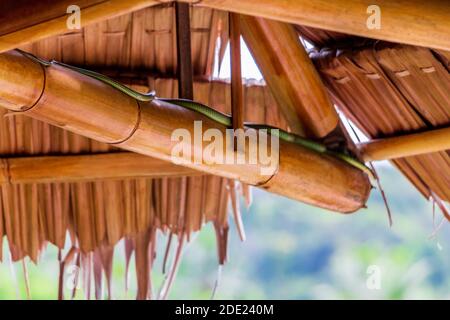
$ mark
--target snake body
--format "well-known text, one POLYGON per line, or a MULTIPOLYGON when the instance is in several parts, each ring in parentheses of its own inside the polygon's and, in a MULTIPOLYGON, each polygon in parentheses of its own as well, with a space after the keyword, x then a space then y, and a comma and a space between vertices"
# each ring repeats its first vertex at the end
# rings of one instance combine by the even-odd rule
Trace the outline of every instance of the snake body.
MULTIPOLYGON (((232 127, 232 118, 229 116, 200 103, 191 100, 185 99, 157 98, 154 91, 145 94, 136 91, 102 74, 89 70, 73 66, 60 62, 54 60, 48 61, 37 57, 19 49, 15 49, 20 53, 38 63, 46 67, 53 65, 58 65, 100 81, 118 90, 139 101, 146 102, 157 100, 176 105, 201 114, 227 127, 232 127)), ((244 123, 245 127, 257 130, 264 130, 273 135, 277 135, 282 140, 299 145, 319 153, 325 153, 334 157, 340 159, 353 166, 365 172, 370 176, 373 177, 372 171, 362 163, 356 159, 346 154, 333 151, 327 149, 326 145, 312 140, 307 139, 297 135, 278 128, 263 124, 244 123)))
MULTIPOLYGON (((314 141, 309 140, 281 129, 266 125, 249 123, 245 122, 245 127, 257 130, 267 130, 268 133, 278 136, 281 140, 294 143, 299 144, 309 149, 311 149, 320 153, 326 152, 327 149, 325 145, 314 141)), ((157 98, 158 100, 177 105, 202 114, 211 119, 227 127, 232 127, 232 118, 229 116, 220 112, 200 103, 185 99, 179 99, 157 98)))

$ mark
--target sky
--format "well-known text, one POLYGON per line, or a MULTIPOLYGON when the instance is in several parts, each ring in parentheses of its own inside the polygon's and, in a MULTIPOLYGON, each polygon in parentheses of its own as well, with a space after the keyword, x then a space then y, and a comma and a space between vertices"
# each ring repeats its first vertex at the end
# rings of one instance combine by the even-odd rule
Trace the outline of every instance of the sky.
MULTIPOLYGON (((243 78, 247 79, 251 79, 262 80, 263 77, 250 52, 244 41, 241 36, 241 56, 242 74, 243 78)), ((230 48, 228 43, 220 71, 218 69, 218 65, 216 62, 214 69, 214 77, 222 79, 230 79, 230 69, 231 71, 230 62, 230 48)))

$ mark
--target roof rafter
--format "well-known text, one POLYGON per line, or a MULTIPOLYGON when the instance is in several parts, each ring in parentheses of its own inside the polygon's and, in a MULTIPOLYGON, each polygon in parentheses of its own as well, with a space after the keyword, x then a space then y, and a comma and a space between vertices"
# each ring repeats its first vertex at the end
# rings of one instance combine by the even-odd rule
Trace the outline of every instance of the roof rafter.
MULTIPOLYGON (((3 0, 1 8, 11 8, 11 11, 0 20, 2 27, 0 27, 0 53, 30 43, 55 35, 71 32, 67 25, 67 20, 69 16, 67 13, 67 7, 74 1, 59 0, 45 1, 41 3, 31 0, 20 1, 18 5, 15 0, 3 0), (36 5, 45 7, 35 10, 36 5), (30 13, 31 8, 33 9, 33 14, 30 13)), ((159 1, 153 0, 110 0, 106 1, 92 0, 79 1, 81 5, 80 23, 81 27, 127 13, 160 3, 159 1)))
POLYGON ((294 27, 286 23, 242 15, 242 34, 269 87, 279 106, 284 113, 293 131, 304 131, 307 135, 319 138, 325 137, 337 127, 339 120, 337 113, 313 64, 300 42, 294 27))
POLYGON ((111 152, 107 153, 80 155, 56 155, 13 157, 0 159, 0 185, 4 183, 18 184, 25 183, 45 183, 90 181, 112 179, 143 178, 154 178, 188 176, 197 176, 204 173, 185 167, 175 165, 169 162, 138 154, 129 152, 111 152))
POLYGON ((448 150, 450 150, 450 128, 444 128, 440 129, 437 129, 400 136, 373 140, 357 145, 360 149, 362 156, 365 161, 374 161, 387 160, 423 154, 448 150))
MULTIPOLYGON (((426 1, 416 0, 400 0, 395 2, 387 0, 378 1, 377 4, 380 9, 381 24, 379 29, 369 29, 366 24, 370 16, 369 6, 373 4, 371 0, 337 0, 333 1, 323 0, 312 1, 303 0, 203 0, 197 4, 198 0, 180 0, 198 5, 222 10, 263 17, 276 20, 371 38, 422 46, 446 50, 450 50, 450 38, 447 33, 450 28, 450 14, 447 1, 433 0, 426 1)), ((23 8, 33 8, 37 5, 35 1, 21 1, 19 6, 15 0, 4 0, 0 9, 14 7, 14 12, 4 16, 9 22, 5 24, 3 28, 7 33, 2 33, 0 27, 0 53, 50 36, 69 32, 66 24, 68 16, 66 12, 67 7, 61 6, 69 1, 63 0, 45 1, 46 10, 34 10, 32 15, 23 15, 23 8), (13 20, 18 20, 24 23, 13 23, 17 27, 9 26, 13 20)), ((81 22, 82 26, 146 7, 162 3, 168 3, 172 1, 142 0, 110 0, 106 1, 92 0, 83 0, 82 5, 82 15, 81 22)))
MULTIPOLYGON (((307 0, 202 0, 199 5, 216 9, 263 17, 286 22, 371 38, 447 50, 450 50, 450 38, 448 32, 450 28, 450 12, 447 1, 437 0, 424 1, 420 0, 399 0, 395 1, 385 0, 375 1, 380 11, 381 23, 379 29, 369 29, 366 23, 373 13, 368 7, 374 4, 372 0, 317 0, 313 1, 307 0)), ((190 2, 197 2, 197 0, 183 0, 190 2)))

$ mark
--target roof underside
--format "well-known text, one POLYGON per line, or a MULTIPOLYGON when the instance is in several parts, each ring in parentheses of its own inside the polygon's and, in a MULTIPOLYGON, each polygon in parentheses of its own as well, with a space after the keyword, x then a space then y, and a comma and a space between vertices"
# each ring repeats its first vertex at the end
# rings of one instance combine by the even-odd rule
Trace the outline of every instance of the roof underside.
MULTIPOLYGON (((299 34, 316 46, 311 55, 335 103, 353 123, 370 138, 383 138, 424 131, 437 128, 450 126, 450 53, 446 51, 389 43, 306 27, 298 26, 299 34)), ((397 159, 392 162, 416 187, 426 198, 430 198, 432 192, 445 201, 450 201, 450 151, 445 151, 397 159)))
MULTIPOLYGON (((335 102, 352 121, 370 138, 391 137, 408 133, 419 132, 439 127, 447 127, 450 123, 450 79, 448 64, 445 60, 445 52, 441 55, 427 48, 379 43, 355 49, 339 50, 325 50, 314 55, 314 59, 335 102)), ((434 192, 443 200, 450 201, 450 163, 449 150, 430 154, 397 159, 393 162, 408 178, 425 197, 430 197, 430 191, 434 192)))
MULTIPOLYGON (((219 240, 226 241, 227 217, 230 194, 229 181, 223 178, 207 175, 198 177, 151 179, 145 178, 111 181, 0 186, 0 237, 7 234, 14 260, 29 255, 34 261, 47 240, 63 248, 67 229, 76 237, 82 251, 88 252, 103 246, 110 247, 125 237, 143 232, 150 226, 176 233, 198 231, 205 221, 214 221, 219 240)), ((297 26, 298 33, 316 46, 311 55, 336 106, 370 138, 390 137, 450 125, 450 54, 425 48, 379 42, 332 32, 297 26)), ((44 58, 103 71, 143 92, 153 89, 162 97, 177 97, 176 69, 177 63, 174 8, 170 4, 141 10, 86 27, 78 31, 49 38, 21 48, 44 58)), ((220 63, 228 40, 228 15, 224 12, 203 8, 191 8, 192 53, 194 76, 197 80, 194 89, 194 99, 224 112, 230 113, 230 85, 222 81, 210 80, 215 63, 220 63)), ((95 153, 118 151, 112 147, 23 116, 5 117, 6 111, 0 109, 0 155, 95 153)), ((397 159, 392 162, 416 187, 428 199, 433 191, 441 200, 450 201, 450 152, 444 151, 436 153, 397 159)), ((246 83, 244 90, 245 120, 287 128, 287 124, 268 88, 262 83, 246 83)), ((219 255, 224 255, 223 247, 219 245, 219 255)))
MULTIPOLYGON (((150 225, 175 233, 184 232, 188 234, 199 230, 204 222, 212 221, 222 228, 227 228, 229 191, 226 179, 206 175, 201 177, 149 179, 144 178, 121 181, 110 181, 10 186, 1 186, 0 216, 4 216, 4 232, 7 236, 15 261, 28 254, 35 261, 43 245, 48 241, 64 248, 66 230, 73 230, 77 236, 81 250, 86 253, 104 245, 114 245, 123 237, 147 230, 150 225)), ((176 71, 176 48, 174 10, 172 6, 163 5, 142 10, 87 27, 79 31, 46 39, 22 48, 39 56, 89 68, 98 69, 144 92, 155 89, 161 97, 177 97, 177 82, 173 77, 176 71)), ((3 108, 0 112, 0 154, 6 156, 40 154, 80 154, 119 151, 113 147, 69 132, 21 115, 3 117, 8 112, 3 108)), ((221 81, 206 81, 214 65, 214 57, 221 54, 215 52, 218 37, 223 37, 225 42, 229 33, 221 31, 227 22, 225 13, 203 8, 194 8, 191 15, 194 76, 197 80, 194 85, 194 99, 229 114, 231 96, 229 83, 221 81)), ((260 83, 248 82, 244 87, 245 120, 257 123, 266 123, 282 128, 287 126, 268 88, 260 83)))

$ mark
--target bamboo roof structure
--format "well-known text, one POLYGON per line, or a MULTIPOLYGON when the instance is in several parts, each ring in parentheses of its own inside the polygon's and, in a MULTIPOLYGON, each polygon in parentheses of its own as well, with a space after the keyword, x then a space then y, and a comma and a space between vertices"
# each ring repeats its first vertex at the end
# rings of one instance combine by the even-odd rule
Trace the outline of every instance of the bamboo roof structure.
MULTIPOLYGON (((275 173, 268 178, 256 174, 258 167, 196 165, 180 166, 169 162, 170 131, 180 126, 190 129, 194 120, 202 120, 205 127, 225 131, 226 127, 195 113, 167 103, 141 102, 86 76, 55 66, 44 68, 13 49, 18 48, 42 59, 58 61, 104 74, 140 92, 156 91, 158 97, 177 98, 189 79, 189 70, 179 73, 180 66, 186 67, 178 52, 177 19, 173 1, 78 1, 82 16, 82 29, 66 30, 67 8, 73 1, 43 1, 31 9, 28 0, 1 3, 0 10, 8 13, 0 17, 0 199, 0 262, 2 258, 2 241, 7 241, 14 262, 28 257, 35 263, 49 242, 60 249, 60 278, 68 264, 76 263, 83 267, 101 288, 102 272, 110 279, 115 245, 123 239, 128 262, 135 255, 139 299, 165 298, 174 278, 183 245, 206 223, 213 223, 216 234, 219 265, 226 262, 229 216, 233 216, 241 237, 245 238, 240 218, 240 197, 251 203, 251 186, 334 211, 348 213, 364 207, 372 188, 370 178, 366 173, 329 154, 320 154, 287 142, 280 142, 280 162, 275 173), (156 232, 163 232, 169 238, 168 249, 175 247, 176 254, 161 297, 151 296, 151 269, 154 262, 156 232)), ((428 6, 402 1, 396 6, 382 0, 386 26, 377 32, 358 25, 367 18, 364 1, 336 1, 330 6, 328 1, 265 0, 260 3, 249 0, 205 1, 190 3, 190 35, 193 100, 232 116, 233 128, 241 128, 244 122, 270 125, 324 144, 337 153, 343 150, 356 159, 365 162, 388 160, 402 172, 424 197, 439 203, 450 200, 450 68, 449 7, 436 0, 428 1, 428 6), (240 78, 239 39, 241 33, 264 77, 264 82, 240 78), (214 68, 221 65, 230 38, 232 62, 231 82, 214 78, 214 68), (370 139, 366 142, 352 141, 346 125, 347 118, 370 139), (305 48, 301 41, 308 41, 312 48, 305 48), (412 19, 419 14, 424 19, 412 19)))

